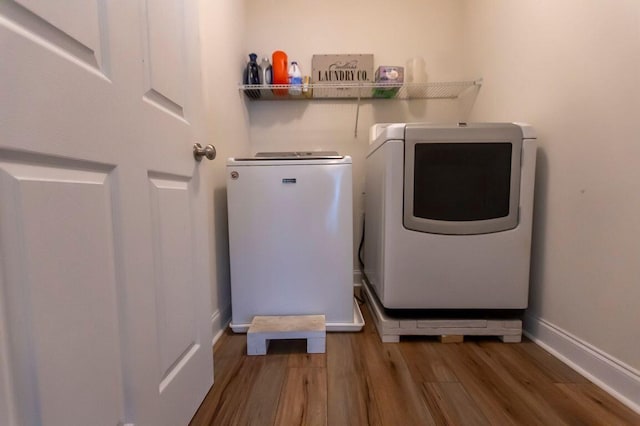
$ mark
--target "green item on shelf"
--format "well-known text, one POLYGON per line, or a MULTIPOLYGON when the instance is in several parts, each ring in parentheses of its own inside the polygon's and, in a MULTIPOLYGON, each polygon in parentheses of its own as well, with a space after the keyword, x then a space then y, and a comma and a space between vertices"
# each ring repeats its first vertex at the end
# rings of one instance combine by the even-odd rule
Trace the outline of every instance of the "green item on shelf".
POLYGON ((388 88, 375 87, 372 91, 372 96, 375 98, 387 98, 385 99, 393 98, 397 93, 399 89, 398 87, 388 88))

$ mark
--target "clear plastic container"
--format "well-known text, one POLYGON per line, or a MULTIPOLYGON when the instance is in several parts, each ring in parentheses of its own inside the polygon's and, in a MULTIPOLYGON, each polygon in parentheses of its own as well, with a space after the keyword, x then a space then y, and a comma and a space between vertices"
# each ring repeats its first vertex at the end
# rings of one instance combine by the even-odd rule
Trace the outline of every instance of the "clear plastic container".
POLYGON ((410 97, 415 98, 421 97, 424 90, 424 88, 420 86, 427 82, 427 75, 425 69, 425 60, 421 57, 412 57, 407 62, 405 83, 408 83, 408 93, 410 97))
POLYGON ((303 76, 303 81, 302 92, 305 97, 310 98, 312 97, 312 92, 313 90, 311 84, 311 77, 307 75, 303 76))

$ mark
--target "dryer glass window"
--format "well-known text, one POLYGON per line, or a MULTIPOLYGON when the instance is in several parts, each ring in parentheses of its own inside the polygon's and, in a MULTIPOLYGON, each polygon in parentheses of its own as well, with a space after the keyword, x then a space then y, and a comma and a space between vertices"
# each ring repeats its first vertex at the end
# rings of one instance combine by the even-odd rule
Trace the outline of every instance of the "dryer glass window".
POLYGON ((407 127, 404 154, 403 226, 407 229, 423 232, 458 235, 480 234, 498 232, 515 228, 518 222, 522 143, 522 133, 519 127, 509 124, 503 125, 499 124, 461 128, 433 128, 407 127))
POLYGON ((415 145, 414 172, 413 217, 443 221, 474 221, 501 218, 509 215, 511 187, 512 143, 419 143, 415 145))

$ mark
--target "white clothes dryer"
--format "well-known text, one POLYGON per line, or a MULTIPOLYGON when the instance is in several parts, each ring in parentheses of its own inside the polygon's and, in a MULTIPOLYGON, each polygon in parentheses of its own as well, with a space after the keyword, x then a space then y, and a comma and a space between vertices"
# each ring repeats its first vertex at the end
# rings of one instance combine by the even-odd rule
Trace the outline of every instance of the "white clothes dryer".
POLYGON ((511 123, 457 124, 375 124, 370 131, 370 143, 366 163, 366 179, 364 269, 366 277, 382 305, 389 309, 522 309, 527 307, 528 296, 536 149, 536 141, 531 126, 511 123))

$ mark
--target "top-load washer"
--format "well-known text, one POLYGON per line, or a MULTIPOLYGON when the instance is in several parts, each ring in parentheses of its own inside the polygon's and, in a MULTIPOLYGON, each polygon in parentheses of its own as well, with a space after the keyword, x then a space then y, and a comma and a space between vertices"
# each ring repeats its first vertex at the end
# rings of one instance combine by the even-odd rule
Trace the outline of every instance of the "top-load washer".
POLYGON ((227 186, 232 305, 232 329, 237 332, 246 331, 255 315, 299 315, 324 314, 328 331, 345 331, 358 330, 363 326, 362 316, 353 298, 352 157, 339 155, 335 152, 278 152, 274 153, 261 153, 249 158, 232 158, 227 161, 227 186))
POLYGON ((383 306, 389 309, 522 309, 527 307, 528 295, 536 148, 536 140, 532 129, 529 125, 508 123, 459 124, 375 124, 370 131, 370 143, 366 161, 366 179, 364 269, 366 278, 383 306))

